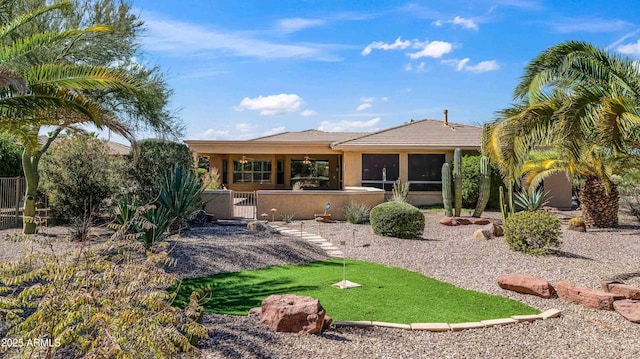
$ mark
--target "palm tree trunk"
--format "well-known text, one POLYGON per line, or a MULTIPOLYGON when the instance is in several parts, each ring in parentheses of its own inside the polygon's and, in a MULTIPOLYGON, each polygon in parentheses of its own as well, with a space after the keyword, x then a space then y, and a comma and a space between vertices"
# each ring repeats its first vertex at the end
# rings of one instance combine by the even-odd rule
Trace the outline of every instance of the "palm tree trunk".
POLYGON ((34 234, 36 230, 35 214, 36 216, 35 202, 39 180, 38 169, 38 158, 31 155, 26 148, 23 152, 22 159, 26 183, 26 190, 24 202, 23 219, 23 234, 34 234))
POLYGON ((610 183, 608 190, 603 179, 594 177, 591 177, 584 180, 580 188, 580 192, 579 197, 581 205, 582 215, 586 225, 591 227, 604 228, 616 227, 618 224, 619 195, 616 184, 610 183))

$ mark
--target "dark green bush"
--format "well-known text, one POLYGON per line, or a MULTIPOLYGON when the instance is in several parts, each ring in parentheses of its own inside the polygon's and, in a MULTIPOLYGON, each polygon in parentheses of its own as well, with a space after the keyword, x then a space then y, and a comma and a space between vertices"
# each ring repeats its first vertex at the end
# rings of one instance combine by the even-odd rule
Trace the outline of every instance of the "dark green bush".
POLYGON ((560 228, 561 225, 559 219, 550 213, 541 211, 522 211, 509 216, 505 221, 504 230, 504 236, 507 243, 511 249, 524 252, 530 254, 540 254, 545 252, 551 247, 559 247, 561 243, 560 238, 561 231, 560 228))
POLYGON ((352 202, 347 205, 344 209, 345 215, 347 222, 355 224, 360 224, 365 222, 369 220, 369 214, 371 209, 370 206, 363 203, 352 202))
POLYGON ((376 206, 370 211, 370 221, 375 234, 385 236, 409 239, 419 237, 423 234, 425 223, 424 216, 419 209, 407 203, 395 201, 389 201, 376 206))
POLYGON ((14 139, 7 135, 0 133, 0 177, 15 177, 24 176, 22 165, 22 153, 23 149, 21 145, 16 144, 14 139))
POLYGON ((124 160, 110 154, 107 145, 102 141, 96 138, 87 136, 77 136, 70 138, 66 138, 56 141, 42 158, 40 165, 41 184, 43 188, 49 195, 49 201, 54 217, 67 221, 79 219, 84 219, 98 215, 109 206, 109 201, 124 184, 124 173, 120 170, 124 160))
MULTIPOLYGON (((466 155, 462 157, 462 192, 463 208, 475 208, 478 199, 481 175, 480 174, 480 162, 481 156, 476 156, 466 155)), ((499 188, 503 183, 499 170, 492 166, 491 167, 491 181, 489 201, 486 208, 499 209, 499 188)))
MULTIPOLYGON (((187 144, 158 139, 147 139, 139 142, 139 156, 136 162, 131 168, 131 178, 136 189, 136 193, 143 202, 152 202, 158 195, 157 189, 164 176, 166 171, 170 169, 175 165, 182 167, 189 171, 194 169, 194 160, 191 152, 186 145, 187 144)), ((133 159, 132 154, 129 159, 133 159)))

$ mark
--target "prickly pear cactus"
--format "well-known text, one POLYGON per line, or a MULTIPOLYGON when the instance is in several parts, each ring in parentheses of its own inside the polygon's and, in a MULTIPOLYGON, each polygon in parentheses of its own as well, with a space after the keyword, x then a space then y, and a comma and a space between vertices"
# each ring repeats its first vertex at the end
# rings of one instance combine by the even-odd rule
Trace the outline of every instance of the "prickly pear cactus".
POLYGON ((455 203, 454 201, 455 208, 455 215, 456 217, 460 216, 462 205, 462 156, 460 148, 456 148, 454 151, 453 169, 452 173, 454 180, 455 203))
POLYGON ((444 163, 442 167, 442 190, 443 202, 445 210, 445 215, 450 217, 453 216, 452 205, 452 191, 451 176, 451 172, 450 167, 448 163, 444 163))

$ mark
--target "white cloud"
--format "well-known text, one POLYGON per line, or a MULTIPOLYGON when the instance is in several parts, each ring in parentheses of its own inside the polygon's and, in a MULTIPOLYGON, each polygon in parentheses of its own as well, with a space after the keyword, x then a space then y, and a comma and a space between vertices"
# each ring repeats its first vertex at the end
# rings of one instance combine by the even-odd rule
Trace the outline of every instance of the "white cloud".
POLYGON ((305 110, 300 113, 300 114, 302 117, 306 117, 313 116, 317 115, 317 112, 313 110, 305 110))
POLYGON ((413 67, 411 63, 407 63, 404 68, 405 71, 412 71, 413 69, 413 67))
POLYGON ((474 21, 470 19, 466 19, 459 16, 456 16, 454 19, 450 20, 438 20, 433 23, 436 26, 441 26, 446 23, 452 24, 454 25, 458 25, 466 29, 478 31, 478 26, 474 21))
POLYGON ((195 136, 196 138, 203 139, 227 139, 231 137, 230 131, 226 130, 208 129, 199 135, 195 136))
POLYGON ((570 33, 581 32, 592 33, 615 32, 621 31, 629 28, 634 25, 622 20, 614 19, 588 18, 562 18, 555 22, 549 24, 556 32, 563 33, 570 33))
POLYGON ((361 102, 366 103, 373 103, 375 101, 375 97, 361 97, 360 100, 361 102))
POLYGON ((357 107, 356 111, 362 111, 364 110, 372 107, 372 104, 368 102, 365 102, 357 107))
POLYGON ((158 18, 151 16, 145 16, 145 23, 146 30, 144 40, 144 46, 146 50, 166 53, 178 57, 189 57, 195 54, 216 57, 222 55, 229 56, 252 57, 266 59, 299 58, 307 58, 322 61, 336 61, 341 59, 326 52, 332 45, 307 43, 301 44, 284 44, 256 38, 252 34, 215 29, 190 23, 158 18))
POLYGON ((272 116, 281 114, 294 112, 300 109, 305 104, 302 98, 295 94, 277 94, 279 95, 261 96, 254 98, 245 97, 235 109, 238 111, 242 111, 245 109, 260 111, 260 116, 272 116))
POLYGON ((428 41, 421 43, 419 42, 415 44, 423 48, 420 51, 407 54, 412 59, 418 59, 424 57, 440 58, 443 55, 449 53, 453 49, 453 45, 451 43, 440 41, 435 41, 429 42, 428 41))
POLYGON ((494 60, 489 60, 491 61, 483 61, 477 64, 478 65, 466 66, 464 70, 469 71, 476 73, 486 72, 499 70, 500 68, 499 64, 494 60))
POLYGON ((320 26, 325 24, 325 21, 320 19, 296 18, 289 18, 287 19, 283 19, 278 22, 278 29, 286 33, 291 33, 299 31, 307 28, 320 26))
POLYGON ((616 48, 617 51, 623 54, 628 55, 636 56, 640 56, 640 40, 639 40, 635 43, 630 43, 621 45, 616 48))
POLYGON ((417 73, 421 73, 425 71, 425 62, 420 62, 420 64, 416 67, 416 71, 417 73))
POLYGON ((384 96, 386 97, 382 97, 380 100, 383 102, 387 102, 389 100, 388 97, 384 96))
POLYGON ((235 125, 235 129, 238 131, 245 133, 251 131, 254 127, 254 126, 248 123, 239 123, 235 125))
POLYGON ((370 44, 363 49, 361 53, 364 56, 369 55, 373 49, 388 50, 405 49, 412 45, 412 41, 406 40, 402 41, 399 36, 394 43, 390 44, 380 41, 375 41, 370 44))
POLYGON ((346 120, 338 121, 322 121, 317 129, 322 131, 337 132, 362 131, 372 130, 373 127, 380 122, 381 118, 377 117, 367 121, 350 121, 346 120))
POLYGON ((452 66, 458 71, 466 71, 470 72, 479 73, 499 70, 500 68, 499 64, 494 60, 487 61, 483 61, 475 65, 469 65, 470 58, 465 58, 461 60, 454 59, 448 60, 442 60, 442 63, 452 66))
POLYGON ((281 127, 276 127, 264 132, 262 135, 264 136, 268 136, 278 134, 284 132, 285 132, 285 126, 279 126, 281 127))

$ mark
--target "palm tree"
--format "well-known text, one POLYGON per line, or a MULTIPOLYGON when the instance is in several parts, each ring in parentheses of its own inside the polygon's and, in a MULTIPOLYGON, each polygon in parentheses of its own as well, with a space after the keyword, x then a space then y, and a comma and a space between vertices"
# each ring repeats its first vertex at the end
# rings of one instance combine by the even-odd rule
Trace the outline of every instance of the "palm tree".
MULTIPOLYGON (((115 117, 116 113, 98 100, 110 98, 108 94, 116 94, 112 99, 126 93, 132 102, 146 101, 146 84, 138 78, 120 70, 101 66, 79 65, 64 60, 63 54, 67 45, 76 41, 85 34, 108 31, 107 27, 98 25, 80 29, 46 31, 25 36, 20 34, 21 28, 40 16, 71 6, 70 1, 62 1, 33 11, 19 14, 0 28, 0 130, 14 136, 23 144, 24 150, 22 159, 27 185, 25 196, 23 223, 24 234, 35 233, 36 226, 33 220, 35 215, 35 197, 39 180, 38 169, 40 158, 60 132, 66 129, 81 129, 79 125, 92 124, 100 128, 105 127, 133 141, 130 129, 115 117), (61 60, 53 63, 42 62, 37 54, 39 50, 49 53, 59 51, 61 60), (38 135, 42 127, 51 125, 54 129, 45 143, 38 143, 38 135)), ((15 9, 16 1, 2 0, 0 4, 0 14, 15 9)))
POLYGON ((639 136, 640 122, 640 79, 637 66, 631 59, 615 55, 587 43, 571 41, 557 45, 546 50, 528 65, 520 83, 515 90, 515 99, 520 101, 511 107, 498 112, 498 118, 486 126, 488 138, 483 147, 486 152, 499 165, 506 179, 515 180, 521 172, 529 153, 540 146, 553 146, 560 149, 560 161, 570 173, 582 179, 581 190, 581 204, 585 220, 598 227, 608 227, 617 225, 618 196, 615 185, 606 176, 602 166, 592 160, 623 155, 637 156, 637 150, 640 146, 639 136))

